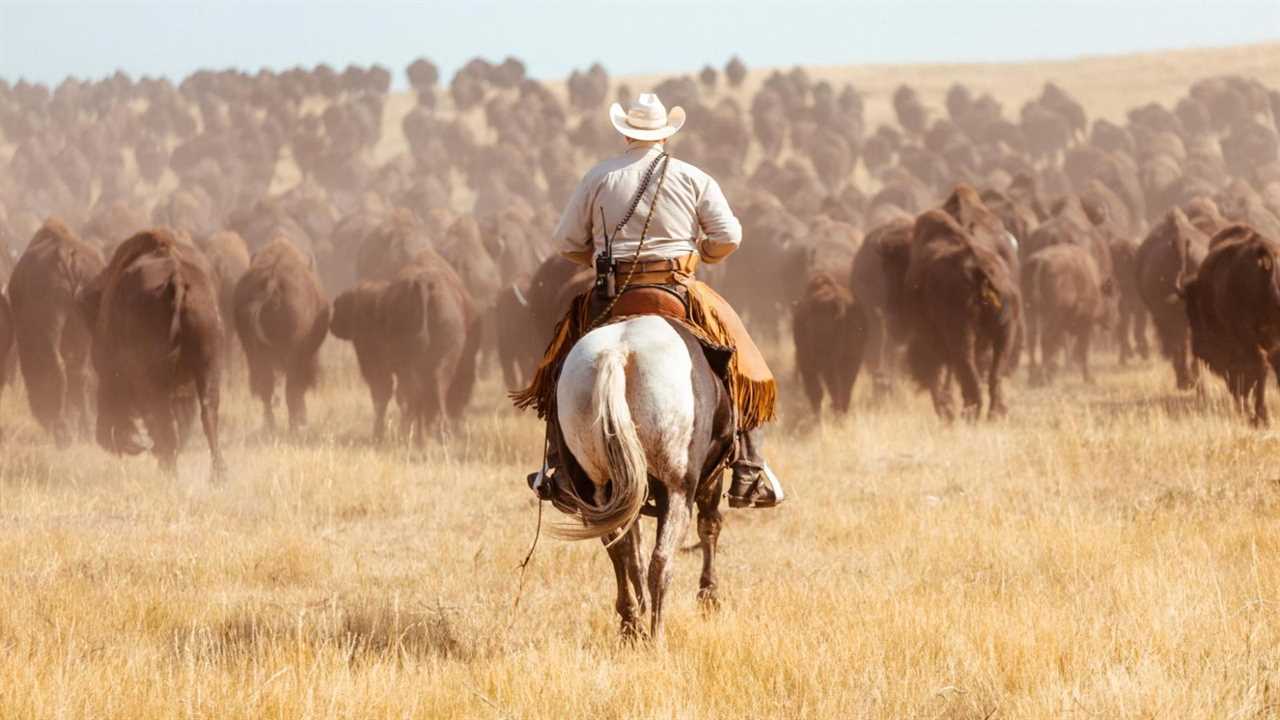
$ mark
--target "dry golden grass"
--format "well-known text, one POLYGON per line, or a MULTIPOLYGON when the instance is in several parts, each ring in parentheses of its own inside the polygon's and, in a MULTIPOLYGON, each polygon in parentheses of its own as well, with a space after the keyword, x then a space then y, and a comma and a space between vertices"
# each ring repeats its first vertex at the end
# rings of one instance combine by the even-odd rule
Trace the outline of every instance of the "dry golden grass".
MULTIPOLYGON (((223 413, 232 480, 219 488, 207 484, 208 461, 197 436, 182 458, 178 482, 160 475, 151 459, 113 459, 87 443, 59 452, 33 426, 20 389, 7 391, 0 408, 0 718, 358 718, 1131 717, 1239 718, 1280 716, 1279 545, 1280 436, 1251 430, 1224 409, 1216 383, 1207 402, 1173 393, 1171 373, 1161 364, 1121 370, 1102 355, 1096 387, 1065 378, 1055 390, 1011 389, 1012 417, 998 424, 942 427, 923 398, 903 389, 893 404, 872 408, 862 389, 854 418, 812 423, 791 382, 784 421, 773 430, 769 455, 794 497, 778 511, 729 511, 720 563, 724 608, 707 617, 695 605, 697 554, 679 558, 664 647, 629 647, 616 640, 612 572, 600 546, 542 539, 517 608, 513 606, 538 510, 522 482, 540 447, 539 425, 508 410, 493 378, 482 384, 469 421, 447 442, 421 450, 368 444, 369 405, 346 347, 326 348, 327 381, 312 407, 312 428, 298 438, 265 438, 241 377, 232 383, 223 413)), ((1096 114, 1112 117, 1140 101, 1172 99, 1199 75, 1247 71, 1280 85, 1280 45, 1035 65, 843 69, 827 71, 867 90, 869 121, 880 122, 895 84, 912 82, 932 105, 953 79, 996 91, 1009 108, 1056 78, 1096 114)), ((403 150, 396 97, 381 154, 403 150)))
POLYGON ((1252 431, 1224 409, 1216 385, 1206 403, 1174 394, 1164 365, 1121 370, 1103 356, 1096 387, 1066 377, 1054 391, 1013 386, 1013 415, 1007 422, 945 428, 934 418, 924 397, 903 390, 891 406, 871 407, 863 387, 855 417, 814 424, 794 394, 769 452, 794 498, 776 511, 729 511, 721 555, 724 608, 708 617, 696 605, 697 554, 681 554, 674 583, 666 647, 625 646, 616 639, 612 572, 601 546, 542 538, 519 607, 512 607, 537 510, 521 478, 538 451, 539 429, 532 419, 507 410, 495 381, 484 382, 469 421, 449 441, 421 451, 366 443, 370 410, 345 348, 329 347, 327 383, 313 405, 313 427, 300 438, 262 438, 257 408, 236 381, 224 409, 232 480, 220 488, 206 484, 208 461, 196 437, 183 457, 177 483, 159 474, 150 458, 115 459, 86 444, 59 453, 33 428, 20 391, 7 393, 0 414, 7 437, 0 469, 0 717, 421 718, 546 717, 1266 717, 1275 715, 1280 647, 1276 518, 1280 513, 1277 434, 1252 431))

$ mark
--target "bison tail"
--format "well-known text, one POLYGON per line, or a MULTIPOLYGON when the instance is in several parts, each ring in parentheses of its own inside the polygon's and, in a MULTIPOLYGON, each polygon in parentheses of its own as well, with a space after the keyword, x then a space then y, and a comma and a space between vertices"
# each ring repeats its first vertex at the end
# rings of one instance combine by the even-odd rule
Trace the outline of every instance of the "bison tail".
POLYGON ((250 340, 259 347, 266 348, 272 346, 263 327, 262 318, 263 311, 268 297, 264 294, 258 294, 251 298, 237 313, 237 329, 243 343, 250 340))
POLYGON ((183 308, 186 302, 186 293, 187 289, 186 284, 179 274, 175 273, 172 282, 174 290, 173 306, 169 332, 169 339, 171 344, 176 344, 181 333, 181 321, 183 308))

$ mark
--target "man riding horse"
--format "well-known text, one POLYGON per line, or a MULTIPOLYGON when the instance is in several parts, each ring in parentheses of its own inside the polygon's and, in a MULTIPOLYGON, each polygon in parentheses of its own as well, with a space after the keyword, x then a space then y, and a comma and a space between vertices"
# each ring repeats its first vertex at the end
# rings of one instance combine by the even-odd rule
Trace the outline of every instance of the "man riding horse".
POLYGON ((541 497, 556 502, 568 481, 562 460, 567 454, 553 410, 561 365, 572 346, 589 331, 618 317, 657 313, 681 322, 698 336, 710 358, 720 353, 720 374, 734 403, 737 438, 735 451, 730 456, 733 477, 728 494, 730 507, 773 507, 784 500, 782 487, 763 459, 759 426, 773 417, 777 383, 735 311, 720 296, 694 276, 698 262, 720 263, 739 247, 743 232, 718 183, 703 171, 666 153, 666 141, 685 124, 685 112, 678 106, 668 112, 656 95, 645 93, 626 112, 615 102, 610 109, 611 123, 626 140, 626 151, 593 167, 579 183, 556 228, 554 238, 568 260, 597 270, 595 286, 572 302, 528 388, 512 395, 518 408, 534 407, 549 424, 543 469, 528 476, 529 484, 541 497))

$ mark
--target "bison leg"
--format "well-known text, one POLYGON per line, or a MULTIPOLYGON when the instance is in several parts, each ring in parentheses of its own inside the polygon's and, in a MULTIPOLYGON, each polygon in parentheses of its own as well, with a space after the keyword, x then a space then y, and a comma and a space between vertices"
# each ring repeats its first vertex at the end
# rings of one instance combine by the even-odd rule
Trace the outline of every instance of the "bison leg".
POLYGON ((226 464, 220 448, 219 431, 220 384, 221 376, 216 366, 199 375, 196 380, 196 392, 199 403, 201 423, 211 453, 211 477, 216 482, 226 479, 226 464))
POLYGON ((268 358, 264 357, 265 352, 260 349, 248 361, 249 384, 253 395, 259 399, 263 407, 263 420, 264 430, 268 432, 275 432, 274 399, 275 374, 272 364, 268 358))
POLYGON ((1198 373, 1191 356, 1190 349, 1190 334, 1188 328, 1184 325, 1169 328, 1172 357, 1178 390, 1191 390, 1196 388, 1198 383, 1198 373))
POLYGON ((1044 341, 1039 314, 1032 308, 1027 314, 1025 322, 1027 337, 1027 349, 1029 356, 1028 380, 1030 385, 1037 386, 1044 384, 1044 377, 1043 362, 1045 354, 1044 349, 1044 341))
POLYGON ((389 374, 366 375, 366 380, 368 384, 374 411, 372 434, 376 441, 381 441, 385 435, 387 409, 394 390, 394 378, 389 374))
POLYGON ((66 380, 63 363, 59 355, 57 335, 63 324, 62 318, 57 318, 47 326, 33 328, 19 325, 18 352, 21 371, 27 388, 28 400, 32 414, 40 425, 53 436, 59 447, 65 447, 71 439, 64 423, 63 412, 66 389, 66 380))
POLYGON ((75 433, 81 437, 88 437, 92 432, 92 424, 89 397, 90 388, 89 371, 90 338, 87 331, 76 322, 68 321, 63 333, 61 348, 66 383, 65 387, 66 397, 64 405, 64 412, 75 415, 75 433))
POLYGON ((306 392, 314 386, 319 375, 318 352, 328 333, 329 314, 326 310, 317 320, 312 330, 293 354, 286 370, 286 401, 288 406, 290 430, 295 432, 307 425, 306 392))
POLYGON ((821 379, 817 370, 809 365, 811 358, 798 358, 797 364, 806 396, 815 415, 821 415, 823 396, 823 389, 821 379))
POLYGON ((1050 320, 1045 322, 1042 331, 1041 351, 1042 357, 1043 381, 1044 385, 1051 385, 1056 377, 1058 366, 1058 360, 1064 349, 1066 342, 1066 336, 1065 329, 1058 322, 1050 320))
POLYGON ((306 387, 294 377, 290 376, 286 380, 286 399, 289 416, 289 426, 291 431, 297 431, 307 426, 306 387))
POLYGON ((1122 299, 1118 305, 1118 316, 1115 331, 1115 339, 1118 346, 1120 366, 1126 365, 1132 357, 1134 353, 1130 337, 1131 327, 1134 317, 1134 307, 1130 302, 1122 299))
POLYGON ((425 409, 426 413, 424 420, 424 434, 427 427, 436 430, 442 439, 447 437, 450 430, 449 399, 449 392, 455 378, 459 363, 455 357, 452 362, 442 362, 434 371, 430 382, 431 396, 425 409))
POLYGON ((853 387, 858 369, 852 362, 848 362, 845 358, 837 358, 827 369, 827 390, 832 400, 833 407, 837 414, 842 415, 847 414, 850 407, 853 387))
POLYGON ((153 441, 153 451, 163 472, 176 477, 177 471, 178 428, 172 399, 169 394, 150 391, 151 397, 144 399, 144 418, 147 430, 153 441))
POLYGON ((1147 326, 1149 314, 1143 307, 1137 306, 1133 313, 1133 331, 1136 350, 1139 357, 1144 361, 1149 359, 1151 350, 1147 334, 1147 326))
POLYGON ((1089 358, 1092 330, 1092 328, 1086 323, 1077 335, 1076 352, 1076 358, 1081 370, 1083 381, 1088 384, 1093 384, 1094 380, 1091 374, 1089 363, 1089 358))
POLYGON ((285 388, 286 402, 289 415, 289 426, 291 431, 298 431, 307 425, 306 393, 314 384, 318 374, 317 358, 318 344, 310 344, 297 352, 288 365, 285 378, 285 388))
POLYGON ((1010 356, 1014 351, 1011 340, 1010 332, 1017 332, 1016 328, 1005 328, 1003 332, 999 332, 993 340, 992 361, 988 373, 988 382, 989 404, 988 415, 989 419, 996 419, 1007 415, 1007 408, 1004 398, 1003 387, 1004 369, 1010 362, 1010 356))
POLYGON ((1269 426, 1269 412, 1266 405, 1266 390, 1268 375, 1268 364, 1265 357, 1260 357, 1251 381, 1254 395, 1254 411, 1253 423, 1255 427, 1265 428, 1269 426))
POLYGON ((657 535, 648 571, 648 588, 652 605, 650 635, 656 640, 663 638, 663 613, 665 597, 672 576, 672 561, 687 532, 692 510, 692 498, 681 492, 665 488, 654 493, 658 508, 658 520, 657 535))
POLYGON ((603 539, 614 568, 617 587, 617 596, 615 607, 620 619, 620 632, 624 638, 633 639, 644 633, 641 622, 645 609, 644 587, 638 580, 644 573, 639 523, 634 523, 622 537, 615 542, 611 536, 603 539))
POLYGON ((179 450, 186 447, 195 423, 198 401, 193 392, 186 388, 180 388, 173 393, 172 400, 175 416, 177 431, 177 446, 179 450))
POLYGON ((927 385, 936 414, 946 422, 952 422, 955 418, 955 412, 952 401, 950 378, 944 372, 944 367, 940 363, 933 370, 927 381, 927 385))
POLYGON ((883 310, 875 310, 867 314, 868 323, 865 353, 869 370, 872 376, 873 398, 883 400, 891 391, 890 369, 892 354, 892 349, 885 316, 883 310))

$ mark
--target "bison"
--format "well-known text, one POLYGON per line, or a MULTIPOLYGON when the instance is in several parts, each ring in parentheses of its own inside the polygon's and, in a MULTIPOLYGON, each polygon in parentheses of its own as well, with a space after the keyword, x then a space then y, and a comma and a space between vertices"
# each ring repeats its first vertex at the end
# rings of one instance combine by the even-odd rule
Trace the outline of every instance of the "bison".
POLYGON ((458 416, 469 399, 475 381, 475 358, 481 338, 479 318, 460 280, 444 260, 428 250, 390 281, 367 281, 335 298, 329 332, 354 344, 361 373, 368 384, 375 409, 373 431, 375 439, 382 439, 385 427, 385 410, 394 391, 402 410, 402 432, 407 438, 416 435, 419 444, 434 423, 446 424, 449 418, 458 416))
POLYGON ((948 370, 960 384, 966 418, 976 419, 983 409, 977 358, 989 351, 992 359, 987 369, 989 392, 988 416, 995 418, 1007 413, 1001 385, 1006 364, 1010 362, 1022 321, 1021 296, 1005 261, 985 243, 977 241, 951 215, 941 210, 930 210, 915 221, 901 296, 909 334, 907 353, 909 370, 917 382, 929 391, 937 414, 950 421, 955 415, 943 370, 948 370))
POLYGON ((285 377, 290 429, 295 430, 306 425, 305 392, 315 384, 318 372, 317 354, 329 330, 330 308, 311 263, 293 244, 278 238, 254 254, 249 268, 236 284, 233 299, 235 326, 247 359, 251 391, 263 402, 264 424, 268 430, 274 430, 273 400, 277 373, 282 372, 285 377))
POLYGON ((1185 282, 1195 275, 1208 250, 1208 237, 1188 221, 1182 210, 1175 207, 1166 214, 1162 221, 1155 225, 1139 247, 1136 260, 1138 288, 1155 326, 1161 352, 1173 365, 1178 389, 1193 389, 1198 384, 1198 368, 1190 355, 1190 341, 1187 316, 1180 292, 1185 282))
POLYGON ((1033 383, 1050 383, 1056 370, 1057 352, 1064 347, 1066 334, 1076 338, 1075 355, 1085 382, 1093 382, 1087 359, 1094 329, 1112 324, 1115 313, 1115 292, 1108 279, 1104 278, 1092 254, 1085 248, 1075 244, 1055 244, 1040 250, 1027 259, 1022 270, 1022 290, 1027 331, 1027 346, 1030 356, 1030 370, 1033 383))
POLYGON ((810 275, 804 295, 793 307, 793 336, 797 370, 815 414, 820 414, 825 390, 837 414, 845 414, 849 409, 852 391, 861 367, 863 351, 866 341, 866 318, 851 292, 828 272, 818 271, 810 275))
POLYGON ((889 375, 896 349, 902 346, 902 324, 898 315, 897 298, 891 296, 892 289, 902 285, 903 277, 890 277, 895 267, 899 273, 905 272, 909 255, 913 224, 909 217, 899 217, 869 232, 853 259, 850 275, 850 288, 862 307, 866 324, 866 338, 863 356, 871 373, 877 395, 884 395, 890 386, 889 375))
POLYGON ((90 329, 76 309, 76 294, 104 268, 104 262, 98 250, 78 239, 62 221, 50 218, 36 233, 15 267, 9 283, 9 295, 21 368, 32 412, 39 423, 62 447, 72 439, 68 415, 77 414, 80 429, 87 432, 89 425, 89 381, 88 364, 91 341, 90 329))
POLYGON ((1209 249, 1194 278, 1186 283, 1183 292, 1191 337, 1191 351, 1213 372, 1224 378, 1236 404, 1243 411, 1248 412, 1247 404, 1251 393, 1254 400, 1251 420, 1257 427, 1270 424, 1265 395, 1268 373, 1273 370, 1280 378, 1280 244, 1245 225, 1237 224, 1225 228, 1212 238, 1209 249))
POLYGON ((92 360, 99 377, 97 442, 112 453, 135 454, 144 450, 135 430, 135 419, 141 418, 153 443, 153 451, 165 472, 174 473, 184 425, 189 422, 195 399, 211 456, 212 479, 225 478, 226 465, 220 448, 218 418, 225 337, 216 289, 206 259, 194 247, 180 243, 172 230, 160 227, 135 234, 118 247, 107 267, 77 297, 84 317, 93 328, 92 360))

